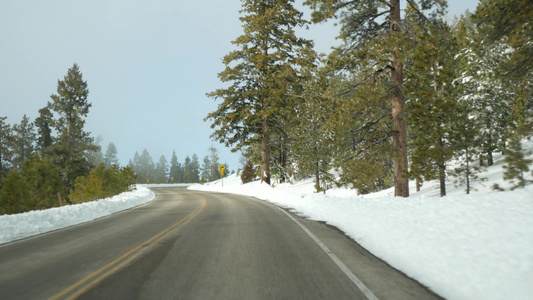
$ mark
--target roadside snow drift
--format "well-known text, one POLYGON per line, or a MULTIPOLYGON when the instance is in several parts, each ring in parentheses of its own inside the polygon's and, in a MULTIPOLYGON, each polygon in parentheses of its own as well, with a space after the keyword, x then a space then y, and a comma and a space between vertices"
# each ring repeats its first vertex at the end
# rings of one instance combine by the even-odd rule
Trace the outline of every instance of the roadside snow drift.
POLYGON ((393 189, 385 190, 374 194, 359 196, 353 190, 343 189, 328 190, 326 195, 315 193, 312 180, 279 185, 274 188, 258 182, 243 185, 235 174, 224 179, 223 186, 221 181, 200 185, 191 186, 190 189, 231 193, 253 196, 290 209, 295 213, 314 220, 323 221, 338 228, 369 251, 447 299, 533 299, 533 184, 511 192, 493 192, 490 187, 495 182, 506 188, 511 184, 502 181, 503 173, 501 156, 497 156, 497 163, 484 175, 490 180, 483 185, 477 184, 478 192, 466 196, 463 188, 454 188, 453 184, 448 183, 448 197, 439 197, 438 182, 428 182, 418 194, 411 185, 411 198, 393 198, 393 189))
POLYGON ((136 190, 130 192, 126 192, 113 197, 91 202, 54 208, 38 211, 32 211, 24 213, 11 215, 0 215, 0 244, 15 240, 24 238, 70 226, 86 222, 146 203, 154 199, 156 195, 146 187, 138 185, 136 190))

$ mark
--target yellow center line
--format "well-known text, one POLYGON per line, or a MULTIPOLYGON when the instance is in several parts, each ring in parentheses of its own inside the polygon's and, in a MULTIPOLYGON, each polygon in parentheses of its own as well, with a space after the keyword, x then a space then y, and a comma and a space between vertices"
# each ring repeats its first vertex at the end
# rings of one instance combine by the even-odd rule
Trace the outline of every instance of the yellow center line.
POLYGON ((206 199, 200 196, 202 201, 199 207, 198 207, 193 211, 178 222, 159 233, 111 262, 84 278, 70 286, 61 292, 48 299, 51 300, 56 300, 61 298, 88 282, 94 278, 94 281, 66 299, 75 299, 89 290, 114 273, 121 269, 143 253, 143 249, 156 244, 167 236, 171 230, 183 226, 188 221, 200 213, 201 210, 206 207, 207 203, 206 199), (101 277, 95 278, 100 275, 101 277))

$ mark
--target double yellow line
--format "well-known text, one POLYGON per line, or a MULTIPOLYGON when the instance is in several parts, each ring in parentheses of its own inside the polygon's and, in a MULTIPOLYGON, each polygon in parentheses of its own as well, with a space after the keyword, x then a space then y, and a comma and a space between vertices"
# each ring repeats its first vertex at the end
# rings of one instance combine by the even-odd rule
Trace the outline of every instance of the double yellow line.
POLYGON ((145 252, 149 248, 168 236, 171 230, 181 227, 194 217, 199 214, 202 209, 206 207, 208 201, 202 197, 200 206, 178 222, 159 233, 148 240, 109 263, 86 277, 70 286, 61 292, 48 299, 51 300, 56 300, 65 297, 65 299, 75 299, 82 295, 100 283, 104 280, 118 271, 145 252))

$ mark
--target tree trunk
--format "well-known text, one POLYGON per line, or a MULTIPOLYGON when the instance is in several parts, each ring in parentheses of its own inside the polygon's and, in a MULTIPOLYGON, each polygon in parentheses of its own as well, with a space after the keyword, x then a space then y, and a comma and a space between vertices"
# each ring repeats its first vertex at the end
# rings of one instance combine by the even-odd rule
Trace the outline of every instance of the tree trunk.
POLYGON ((271 184, 270 177, 270 136, 268 120, 262 120, 262 133, 261 156, 261 182, 265 182, 269 185, 271 184))
POLYGON ((446 196, 446 190, 445 177, 446 179, 445 170, 445 165, 443 164, 439 164, 439 171, 440 189, 440 196, 442 197, 446 196))
POLYGON ((317 194, 320 190, 320 175, 319 164, 318 160, 315 164, 316 167, 315 172, 315 188, 317 192, 317 194))
MULTIPOLYGON (((392 108, 393 128, 394 136, 393 134, 394 158, 394 174, 395 196, 404 197, 409 197, 409 185, 407 175, 408 168, 406 132, 406 126, 404 118, 404 108, 405 104, 402 93, 403 77, 403 67, 402 60, 398 52, 400 51, 396 45, 392 50, 392 78, 396 85, 393 91, 391 100, 392 108)), ((401 33, 400 22, 401 24, 400 8, 400 4, 399 0, 390 0, 391 11, 390 15, 391 25, 391 31, 401 33)))
POLYGON ((468 148, 467 146, 465 154, 466 156, 466 175, 465 173, 466 181, 466 193, 469 194, 470 194, 470 163, 469 165, 470 158, 468 148))
POLYGON ((416 192, 420 192, 421 186, 420 179, 417 177, 415 181, 416 183, 416 192))
POLYGON ((437 163, 438 165, 439 170, 440 190, 440 196, 442 197, 446 196, 446 186, 445 182, 446 176, 446 163, 445 156, 444 143, 442 137, 440 137, 439 140, 439 145, 441 150, 441 154, 439 160, 441 160, 437 163))
POLYGON ((493 158, 493 154, 492 154, 494 146, 493 148, 493 145, 492 136, 493 135, 489 134, 489 138, 487 150, 487 154, 488 166, 492 166, 494 163, 493 158))

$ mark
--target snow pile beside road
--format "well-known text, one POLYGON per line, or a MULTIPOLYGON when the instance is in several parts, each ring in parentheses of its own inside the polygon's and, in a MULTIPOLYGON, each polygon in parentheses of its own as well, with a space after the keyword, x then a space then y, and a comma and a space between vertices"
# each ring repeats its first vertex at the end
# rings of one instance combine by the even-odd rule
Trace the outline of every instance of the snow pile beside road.
POLYGON ((32 211, 24 213, 11 215, 0 215, 0 244, 19 239, 51 231, 70 226, 86 222, 146 203, 155 199, 155 194, 146 187, 138 185, 136 190, 130 192, 126 192, 116 196, 96 201, 79 204, 53 208, 39 211, 32 211))
POLYGON ((461 188, 450 189, 447 197, 439 197, 438 182, 427 182, 420 193, 413 192, 410 198, 394 198, 392 189, 369 195, 359 196, 352 190, 338 189, 328 191, 326 195, 315 193, 312 180, 301 181, 293 185, 283 184, 274 188, 257 182, 243 185, 236 175, 224 179, 224 188, 220 181, 204 185, 193 186, 189 189, 241 194, 256 197, 290 209, 297 214, 328 223, 338 228, 375 255, 427 286, 440 295, 448 299, 532 299, 533 288, 533 185, 510 192, 493 192, 487 187, 496 182, 503 186, 510 185, 501 181, 503 159, 499 157, 496 165, 488 171, 489 182, 477 187, 479 192, 466 196, 461 188))

